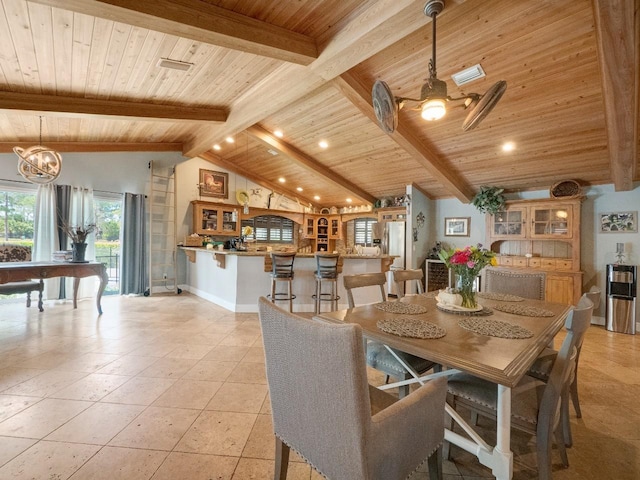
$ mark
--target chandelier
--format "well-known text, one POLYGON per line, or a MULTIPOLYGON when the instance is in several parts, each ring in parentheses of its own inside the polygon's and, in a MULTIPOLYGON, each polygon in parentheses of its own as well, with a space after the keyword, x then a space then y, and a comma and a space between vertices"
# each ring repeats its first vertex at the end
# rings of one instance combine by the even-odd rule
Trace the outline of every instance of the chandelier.
POLYGON ((42 145, 42 116, 40 116, 39 144, 25 149, 18 147, 14 147, 13 150, 19 157, 18 168, 18 172, 27 180, 33 183, 40 184, 50 183, 58 177, 61 171, 62 159, 60 154, 56 151, 42 145))

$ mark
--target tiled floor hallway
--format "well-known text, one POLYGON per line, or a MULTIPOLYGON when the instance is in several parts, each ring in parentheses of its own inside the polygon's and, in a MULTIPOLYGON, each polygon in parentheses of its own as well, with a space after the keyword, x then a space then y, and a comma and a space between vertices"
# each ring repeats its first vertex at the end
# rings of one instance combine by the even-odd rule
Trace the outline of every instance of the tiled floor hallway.
MULTIPOLYGON (((71 304, 47 304, 43 314, 20 303, 0 304, 0 479, 74 480, 203 479, 271 479, 273 464, 273 439, 259 325, 256 314, 234 314, 187 293, 179 296, 113 297, 103 298, 104 315, 98 318, 93 301, 82 301, 74 312, 71 304)), ((554 479, 640 479, 640 360, 635 336, 609 333, 599 326, 590 328, 581 356, 580 377, 583 419, 572 418, 575 446, 569 450, 570 468, 562 471, 557 454, 554 458, 554 479)), ((515 479, 535 479, 534 442, 524 434, 514 433, 515 479)), ((455 462, 444 462, 446 479, 490 478, 490 472, 467 454, 454 448, 455 462)), ((289 480, 321 478, 294 455, 289 480)), ((412 480, 428 479, 427 473, 417 471, 412 480)), ((371 382, 380 382, 381 376, 371 371, 371 382)))

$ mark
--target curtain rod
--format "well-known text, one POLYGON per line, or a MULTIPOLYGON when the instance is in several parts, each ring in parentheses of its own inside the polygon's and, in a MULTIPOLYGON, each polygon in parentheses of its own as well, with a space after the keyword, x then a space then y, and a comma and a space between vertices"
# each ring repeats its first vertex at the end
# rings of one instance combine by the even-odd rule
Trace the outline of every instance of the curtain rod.
MULTIPOLYGON (((8 182, 24 184, 29 185, 35 185, 31 182, 30 182, 19 180, 4 179, 0 179, 0 182, 8 182)), ((125 193, 121 192, 116 192, 101 190, 92 190, 95 192, 100 193, 104 193, 118 195, 122 195, 125 193)), ((79 188, 83 188, 85 187, 81 187, 79 188)))

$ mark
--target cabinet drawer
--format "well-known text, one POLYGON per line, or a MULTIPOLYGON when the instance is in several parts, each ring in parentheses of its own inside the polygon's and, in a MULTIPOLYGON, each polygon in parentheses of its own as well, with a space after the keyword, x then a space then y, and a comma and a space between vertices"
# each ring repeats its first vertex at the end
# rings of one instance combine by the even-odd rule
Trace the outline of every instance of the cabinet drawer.
POLYGON ((512 257, 504 256, 499 256, 498 259, 498 264, 502 266, 511 266, 513 265, 513 261, 512 257))
POLYGON ((514 257, 512 263, 513 266, 518 267, 527 267, 527 258, 525 257, 514 257))
POLYGON ((573 262, 572 260, 564 259, 556 259, 556 268, 559 270, 573 270, 573 262))
POLYGON ((528 259, 528 266, 531 268, 540 268, 541 266, 541 258, 537 257, 533 257, 528 259))
POLYGON ((541 266, 542 268, 551 269, 556 269, 556 259, 548 258, 542 258, 541 261, 541 266))

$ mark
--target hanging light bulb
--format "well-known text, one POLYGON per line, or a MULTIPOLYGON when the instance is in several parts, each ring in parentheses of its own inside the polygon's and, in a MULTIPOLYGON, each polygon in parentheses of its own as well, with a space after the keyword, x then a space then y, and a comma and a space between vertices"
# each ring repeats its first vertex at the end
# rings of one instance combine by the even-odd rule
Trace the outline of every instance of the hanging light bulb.
POLYGON ((446 113, 446 106, 444 100, 440 99, 431 99, 424 103, 421 110, 421 114, 422 118, 428 121, 432 121, 441 119, 446 113))
POLYGON ((14 147, 13 151, 17 154, 20 159, 18 165, 18 171, 25 179, 33 183, 42 184, 50 183, 59 176, 61 169, 62 159, 60 154, 56 151, 42 145, 42 115, 40 118, 39 145, 33 146, 26 149, 19 147, 14 147))

